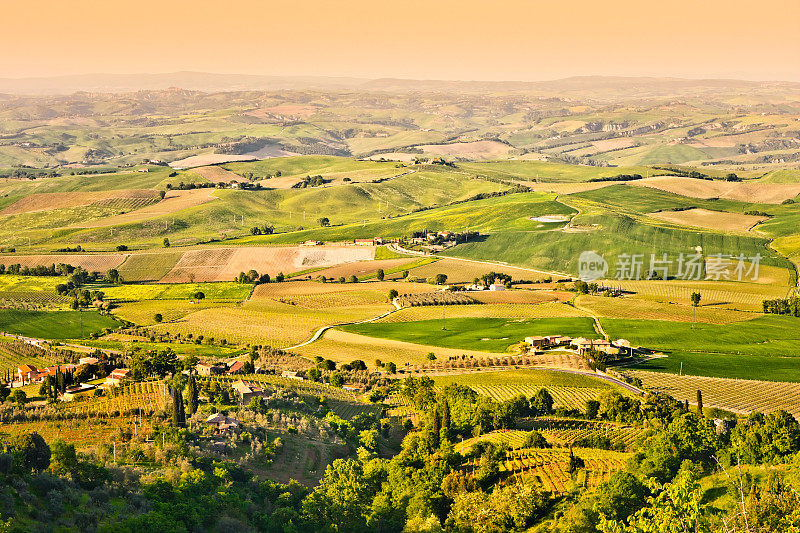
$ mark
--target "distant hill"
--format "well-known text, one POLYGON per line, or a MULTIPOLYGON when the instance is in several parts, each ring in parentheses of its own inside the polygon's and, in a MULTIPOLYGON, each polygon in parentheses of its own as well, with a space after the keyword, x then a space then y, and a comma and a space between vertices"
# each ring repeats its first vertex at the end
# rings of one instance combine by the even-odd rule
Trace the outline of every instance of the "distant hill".
POLYGON ((0 77, 0 94, 29 95, 42 95, 71 94, 77 92, 104 93, 123 93, 144 90, 159 90, 177 88, 209 92, 263 90, 267 91, 312 89, 323 90, 367 90, 397 92, 421 91, 428 92, 558 92, 581 94, 587 91, 596 91, 600 97, 606 91, 617 96, 661 96, 712 91, 722 89, 739 89, 744 90, 774 86, 781 89, 800 90, 800 83, 786 82, 764 82, 737 80, 698 80, 673 78, 586 76, 571 77, 557 80, 527 82, 517 81, 487 81, 419 80, 392 78, 371 79, 346 77, 298 76, 272 76, 191 72, 176 72, 160 74, 90 74, 12 79, 0 77))
POLYGON ((304 76, 293 77, 191 72, 177 72, 161 74, 89 74, 31 78, 0 78, 0 93, 23 95, 42 95, 71 94, 77 92, 123 93, 144 90, 161 90, 175 87, 210 92, 258 90, 312 89, 330 90, 354 88, 368 81, 364 79, 340 77, 326 77, 304 76))

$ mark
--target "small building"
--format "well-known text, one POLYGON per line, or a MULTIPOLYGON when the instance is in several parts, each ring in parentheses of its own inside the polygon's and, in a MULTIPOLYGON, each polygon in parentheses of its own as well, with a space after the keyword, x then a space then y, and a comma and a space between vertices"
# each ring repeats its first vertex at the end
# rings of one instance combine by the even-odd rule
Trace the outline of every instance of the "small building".
POLYGON ((362 393, 365 391, 365 387, 363 384, 357 383, 354 384, 352 383, 348 384, 342 385, 342 389, 345 390, 356 393, 362 393))
POLYGON ((73 372, 77 367, 73 364, 63 364, 61 365, 52 365, 43 369, 39 369, 39 381, 44 380, 47 376, 51 376, 55 378, 59 373, 65 374, 69 372, 73 372))
POLYGON ((531 337, 526 337, 525 342, 535 349, 541 349, 548 348, 550 344, 548 338, 541 336, 533 336, 531 337))
POLYGON ((311 240, 307 240, 300 244, 300 246, 318 246, 322 245, 322 241, 311 240))
POLYGON ((223 374, 228 368, 215 364, 203 362, 199 362, 195 368, 199 376, 207 376, 223 374))
POLYGON ((98 358, 88 356, 87 357, 83 357, 79 359, 78 364, 81 365, 96 365, 100 362, 98 358))
POLYGON ((112 387, 119 386, 130 379, 131 379, 130 372, 130 368, 119 368, 112 371, 106 379, 102 386, 107 387, 112 387))
POLYGON ((258 385, 240 380, 234 383, 231 387, 240 404, 246 404, 256 397, 261 397, 266 398, 268 395, 267 391, 262 387, 258 385))
POLYGON ((17 372, 18 376, 18 380, 22 382, 23 384, 27 382, 29 383, 33 383, 39 380, 40 371, 36 367, 26 364, 22 364, 24 365, 19 366, 17 372))
POLYGON ((615 341, 614 340, 613 344, 619 351, 620 355, 632 355, 633 351, 630 341, 623 339, 619 339, 615 341))
POLYGON ((356 245, 365 246, 372 246, 375 244, 374 239, 355 239, 355 241, 354 241, 356 245))
POLYGON ((73 401, 78 398, 83 397, 94 394, 94 392, 98 387, 92 384, 82 383, 77 386, 66 389, 63 395, 64 401, 73 401))
POLYGON ((611 355, 615 355, 619 353, 618 348, 614 347, 609 341, 601 339, 599 340, 582 339, 577 339, 572 343, 577 346, 578 355, 585 355, 591 351, 603 352, 611 355))
POLYGON ((412 244, 424 244, 426 241, 426 239, 421 237, 413 237, 411 240, 412 244))
POLYGON ((506 289, 505 285, 496 283, 493 283, 489 285, 489 290, 492 291, 502 291, 506 290, 506 289))
POLYGON ((303 375, 298 372, 294 371, 281 371, 281 376, 286 378, 299 380, 303 380, 305 379, 303 375))
POLYGON ((143 173, 147 173, 149 172, 149 168, 140 168, 135 172, 143 173))
POLYGON ((215 429, 217 433, 226 433, 235 430, 239 427, 239 422, 235 419, 225 416, 220 413, 216 413, 211 415, 206 419, 205 423, 215 429))
POLYGON ((227 374, 244 374, 245 363, 241 361, 235 361, 231 363, 227 370, 227 374))

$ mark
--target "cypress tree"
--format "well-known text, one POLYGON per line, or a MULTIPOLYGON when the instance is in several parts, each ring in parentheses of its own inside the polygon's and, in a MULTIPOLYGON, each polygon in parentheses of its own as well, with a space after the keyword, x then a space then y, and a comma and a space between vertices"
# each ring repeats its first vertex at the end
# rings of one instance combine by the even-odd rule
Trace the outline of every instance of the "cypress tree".
POLYGON ((198 399, 199 395, 197 386, 194 374, 190 374, 187 385, 187 405, 190 416, 194 414, 197 410, 198 406, 198 399))
POLYGON ((700 390, 698 388, 697 393, 697 408, 698 416, 703 417, 703 403, 702 394, 700 390))

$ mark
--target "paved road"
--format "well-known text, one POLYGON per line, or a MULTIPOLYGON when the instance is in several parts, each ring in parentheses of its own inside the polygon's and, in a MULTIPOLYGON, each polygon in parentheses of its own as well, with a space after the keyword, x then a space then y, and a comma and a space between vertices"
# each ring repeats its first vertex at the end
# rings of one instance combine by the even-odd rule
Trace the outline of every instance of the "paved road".
POLYGON ((327 330, 337 327, 348 325, 367 323, 381 319, 401 309, 401 307, 395 298, 392 302, 395 308, 378 316, 359 321, 346 322, 324 326, 318 329, 311 338, 304 342, 296 345, 285 348, 282 349, 286 351, 296 349, 314 342, 320 338, 327 330))

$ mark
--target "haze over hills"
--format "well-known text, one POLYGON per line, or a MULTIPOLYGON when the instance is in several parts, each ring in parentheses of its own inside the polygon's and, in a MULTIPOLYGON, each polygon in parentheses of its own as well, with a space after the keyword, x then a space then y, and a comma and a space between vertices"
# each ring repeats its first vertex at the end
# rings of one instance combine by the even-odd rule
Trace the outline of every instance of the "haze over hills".
POLYGON ((169 73, 109 74, 105 73, 68 75, 48 77, 0 78, 0 93, 19 95, 65 95, 77 92, 108 93, 123 93, 144 90, 161 90, 175 87, 206 92, 228 92, 254 90, 376 90, 394 92, 420 91, 441 92, 578 92, 590 90, 605 91, 614 90, 617 97, 636 94, 651 96, 714 91, 721 88, 746 90, 771 88, 787 90, 800 90, 800 83, 779 81, 753 81, 730 79, 690 79, 662 77, 577 76, 553 80, 530 81, 444 80, 439 79, 427 80, 395 78, 382 78, 374 79, 353 77, 299 76, 283 76, 215 73, 182 71, 169 73))

